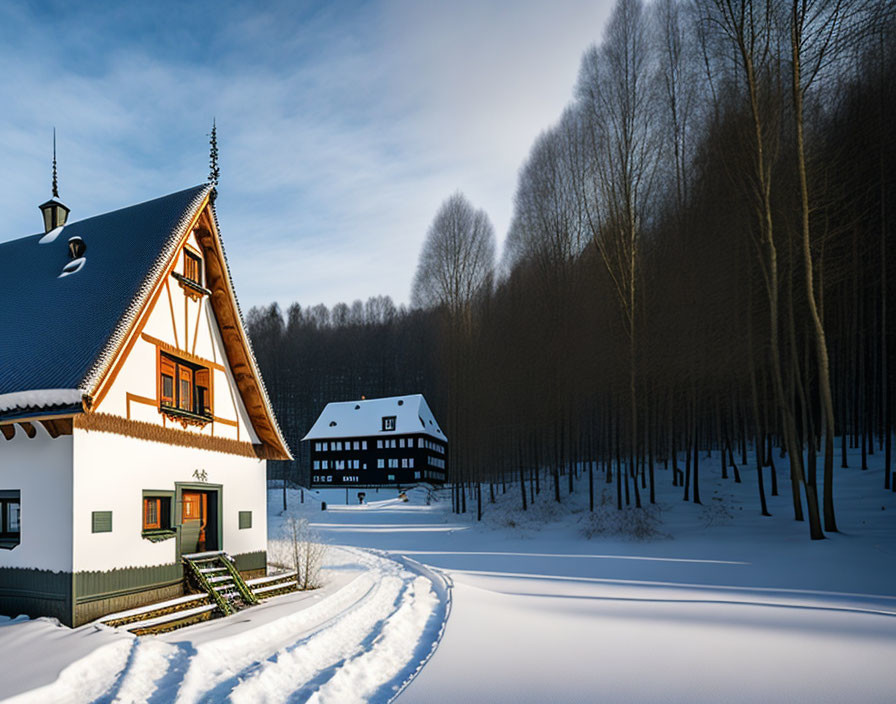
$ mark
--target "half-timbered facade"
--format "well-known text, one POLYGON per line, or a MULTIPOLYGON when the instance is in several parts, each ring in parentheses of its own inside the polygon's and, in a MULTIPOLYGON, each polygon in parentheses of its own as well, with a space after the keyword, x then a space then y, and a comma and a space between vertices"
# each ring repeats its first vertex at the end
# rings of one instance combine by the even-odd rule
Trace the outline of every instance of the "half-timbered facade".
POLYGON ((422 394, 405 396, 332 403, 328 404, 303 440, 310 443, 310 453, 312 485, 318 487, 406 486, 417 482, 441 483, 446 480, 448 442, 422 394))
POLYGON ((0 613, 47 614, 74 626, 103 614, 184 593, 181 554, 223 549, 235 557, 238 570, 254 577, 266 568, 266 460, 291 458, 278 427, 241 320, 214 213, 214 188, 199 186, 141 204, 56 227, 44 233, 0 244, 0 593, 0 613))

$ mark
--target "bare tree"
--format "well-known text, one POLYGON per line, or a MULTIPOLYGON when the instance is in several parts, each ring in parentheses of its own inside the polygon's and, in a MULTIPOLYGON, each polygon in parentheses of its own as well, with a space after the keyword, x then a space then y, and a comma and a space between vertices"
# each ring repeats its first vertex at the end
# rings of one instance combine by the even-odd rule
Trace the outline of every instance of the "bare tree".
POLYGON ((772 203, 772 181, 780 134, 777 122, 781 108, 775 81, 780 68, 773 3, 762 0, 704 0, 704 18, 719 31, 724 42, 733 49, 739 78, 745 85, 750 118, 749 134, 753 155, 749 178, 749 187, 758 224, 756 240, 760 254, 759 259, 769 305, 770 349, 773 386, 781 416, 791 472, 795 519, 803 520, 799 488, 805 487, 809 516, 810 535, 814 540, 823 538, 815 488, 806 484, 802 456, 802 446, 798 436, 792 402, 793 394, 785 390, 780 337, 780 308, 779 257, 772 203))
MULTIPOLYGON (((652 86, 646 20, 640 0, 618 0, 607 26, 603 44, 586 52, 579 77, 578 94, 587 120, 591 146, 589 175, 592 185, 587 202, 586 217, 594 242, 613 281, 623 314, 629 341, 629 400, 630 410, 629 445, 630 472, 634 471, 638 452, 638 344, 640 334, 640 273, 642 232, 649 217, 659 153, 655 123, 655 93, 652 86)), ((636 481, 635 486, 636 504, 641 505, 636 481)))
POLYGON ((418 263, 411 294, 412 306, 419 308, 446 306, 452 316, 467 317, 474 298, 490 286, 494 273, 495 243, 494 229, 486 213, 473 207, 462 193, 458 192, 444 201, 430 227, 418 263))

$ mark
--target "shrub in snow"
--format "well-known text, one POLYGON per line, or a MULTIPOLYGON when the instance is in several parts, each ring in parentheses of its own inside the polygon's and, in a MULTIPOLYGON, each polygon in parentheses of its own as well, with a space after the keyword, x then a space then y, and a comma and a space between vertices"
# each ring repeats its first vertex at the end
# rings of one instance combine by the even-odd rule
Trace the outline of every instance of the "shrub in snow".
POLYGON ((320 575, 327 546, 321 542, 319 537, 311 528, 307 519, 291 516, 283 524, 281 539, 273 542, 269 547, 271 553, 270 562, 275 565, 295 570, 297 577, 297 585, 299 589, 312 589, 320 586, 320 575))
POLYGON ((626 507, 621 510, 616 509, 615 498, 603 491, 594 512, 583 518, 581 533, 589 539, 595 536, 618 536, 635 540, 644 540, 671 537, 660 529, 662 522, 661 510, 658 505, 644 504, 642 508, 626 507))

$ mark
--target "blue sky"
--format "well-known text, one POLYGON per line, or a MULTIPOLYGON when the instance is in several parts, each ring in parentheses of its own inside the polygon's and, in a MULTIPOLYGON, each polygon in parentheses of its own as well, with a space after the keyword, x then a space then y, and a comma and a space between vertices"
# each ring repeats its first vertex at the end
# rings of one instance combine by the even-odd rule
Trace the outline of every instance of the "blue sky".
POLYGON ((333 304, 385 293, 405 303, 427 227, 440 203, 457 189, 489 213, 501 242, 509 225, 517 173, 536 135, 556 120, 571 97, 580 58, 587 45, 598 40, 611 3, 592 0, 441 2, 394 0, 379 2, 300 2, 0 3, 0 209, 0 242, 40 230, 39 204, 48 198, 52 127, 57 128, 61 196, 78 219, 204 182, 208 173, 208 134, 213 116, 218 120, 221 173, 217 210, 242 307, 270 303, 333 304))

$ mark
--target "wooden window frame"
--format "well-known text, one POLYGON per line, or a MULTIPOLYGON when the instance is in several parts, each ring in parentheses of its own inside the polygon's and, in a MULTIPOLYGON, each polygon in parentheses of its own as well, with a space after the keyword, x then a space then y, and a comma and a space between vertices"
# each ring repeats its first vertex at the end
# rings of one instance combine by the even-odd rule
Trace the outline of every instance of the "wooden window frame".
POLYGON ((203 286, 203 262, 201 256, 185 248, 183 251, 184 255, 183 270, 185 279, 199 286, 203 286))
POLYGON ((192 361, 188 361, 157 348, 157 396, 160 412, 181 423, 204 425, 214 419, 213 369, 192 361), (165 385, 168 380, 173 386, 171 395, 166 394, 165 385))
POLYGON ((154 497, 143 497, 143 531, 156 529, 161 529, 161 497, 156 496, 154 497), (154 520, 150 520, 150 509, 152 508, 154 512, 154 520))
POLYGON ((158 536, 167 537, 173 536, 176 532, 173 521, 173 512, 175 492, 167 490, 143 490, 142 495, 142 510, 141 519, 142 533, 144 537, 154 537, 158 536), (155 510, 155 521, 147 521, 147 507, 154 504, 155 510))

